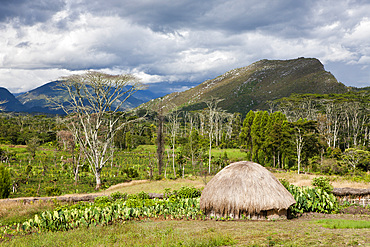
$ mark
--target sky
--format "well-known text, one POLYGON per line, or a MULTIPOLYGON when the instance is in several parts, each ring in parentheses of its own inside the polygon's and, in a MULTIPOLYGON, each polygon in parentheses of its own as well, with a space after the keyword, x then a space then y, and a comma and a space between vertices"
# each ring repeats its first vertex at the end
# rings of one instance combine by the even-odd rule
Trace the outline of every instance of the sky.
POLYGON ((180 91, 185 90, 208 79, 212 79, 232 69, 246 66, 262 59, 292 59, 300 57, 317 57, 331 73, 341 82, 348 86, 362 87, 370 86, 370 1, 362 0, 233 0, 94 0, 0 0, 0 87, 4 87, 14 93, 25 92, 61 77, 83 72, 87 70, 96 70, 112 74, 131 73, 140 78, 142 82, 164 92, 180 91))

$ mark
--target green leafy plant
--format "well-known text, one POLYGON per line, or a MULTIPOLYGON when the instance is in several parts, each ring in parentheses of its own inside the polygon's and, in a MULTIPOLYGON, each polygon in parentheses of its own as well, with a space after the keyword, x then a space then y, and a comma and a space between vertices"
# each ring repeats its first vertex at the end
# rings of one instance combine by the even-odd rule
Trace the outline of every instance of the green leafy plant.
POLYGON ((4 165, 0 164, 0 198, 8 198, 11 190, 11 181, 10 174, 8 170, 4 165))
POLYGON ((357 229, 366 228, 370 228, 370 222, 368 221, 354 220, 334 219, 323 219, 316 221, 316 222, 324 227, 332 229, 343 229, 348 228, 357 229))
POLYGON ((115 192, 111 194, 110 197, 114 200, 123 199, 127 198, 127 193, 115 192))
POLYGON ((333 189, 333 187, 330 183, 330 182, 329 178, 320 176, 321 177, 317 177, 313 178, 312 183, 312 185, 316 187, 321 189, 322 190, 328 192, 326 193, 331 193, 333 189))
POLYGON ((61 194, 61 190, 59 188, 55 187, 47 187, 46 186, 45 191, 48 196, 56 196, 61 194))
POLYGON ((201 196, 201 192, 200 190, 193 187, 182 186, 179 190, 174 190, 172 196, 175 196, 177 198, 196 198, 201 196))
POLYGON ((288 181, 289 180, 283 179, 279 179, 280 183, 287 189, 289 188, 290 184, 288 181))
POLYGON ((293 186, 295 185, 289 185, 288 190, 293 196, 297 203, 290 207, 291 213, 295 215, 307 212, 331 213, 334 213, 338 211, 340 207, 336 198, 333 194, 327 192, 319 188, 303 187, 293 186))

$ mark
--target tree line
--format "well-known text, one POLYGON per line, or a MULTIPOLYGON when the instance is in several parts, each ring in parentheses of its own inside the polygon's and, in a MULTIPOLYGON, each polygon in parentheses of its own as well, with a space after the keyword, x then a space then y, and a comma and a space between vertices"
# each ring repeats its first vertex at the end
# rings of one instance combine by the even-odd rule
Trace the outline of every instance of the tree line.
POLYGON ((139 88, 132 85, 138 80, 131 76, 113 76, 100 73, 90 72, 83 75, 65 78, 64 86, 71 96, 70 102, 59 106, 68 114, 64 117, 36 116, 2 113, 0 125, 0 139, 2 143, 26 145, 30 147, 46 143, 51 145, 62 144, 64 149, 69 149, 74 160, 74 168, 78 175, 79 163, 82 159, 87 161, 95 176, 98 189, 100 185, 100 173, 114 154, 115 149, 131 150, 139 145, 148 144, 157 145, 157 159, 158 173, 165 176, 170 169, 165 168, 163 175, 164 158, 171 161, 172 170, 175 177, 184 172, 186 164, 197 167, 205 173, 211 174, 226 165, 223 160, 212 155, 212 149, 236 148, 245 151, 247 159, 257 162, 265 166, 302 171, 317 171, 341 174, 352 172, 369 170, 370 116, 370 92, 351 92, 344 94, 318 95, 309 94, 303 95, 295 95, 269 103, 269 109, 264 111, 251 111, 244 116, 238 113, 229 113, 219 108, 218 103, 222 100, 213 98, 207 101, 204 109, 196 111, 182 111, 175 106, 162 106, 163 111, 157 112, 140 110, 130 111, 119 108, 125 100, 139 88))

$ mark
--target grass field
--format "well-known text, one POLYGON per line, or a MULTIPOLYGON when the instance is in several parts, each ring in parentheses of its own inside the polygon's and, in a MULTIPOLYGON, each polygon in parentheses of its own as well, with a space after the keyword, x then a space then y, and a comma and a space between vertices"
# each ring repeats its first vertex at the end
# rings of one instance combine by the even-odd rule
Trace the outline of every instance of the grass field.
MULTIPOLYGON (((9 241, 0 242, 2 246, 353 246, 357 245, 370 246, 370 229, 367 224, 370 220, 370 215, 361 216, 340 214, 335 215, 315 214, 310 214, 291 220, 269 221, 242 221, 186 220, 150 220, 120 222, 104 227, 99 226, 95 227, 77 229, 66 232, 47 232, 37 233, 25 236, 18 236, 9 241), (368 227, 358 229, 357 225, 368 227)), ((200 188, 204 186, 202 178, 195 177, 191 179, 164 180, 156 181, 141 180, 114 186, 101 193, 108 194, 117 191, 131 193, 136 193, 141 191, 162 193, 167 188, 178 189, 182 186, 189 186, 200 188)), ((21 221, 38 212, 55 207, 53 202, 46 203, 38 202, 26 205, 21 203, 13 204, 0 204, 1 219, 8 223, 21 221)), ((279 175, 283 178, 299 180, 302 175, 284 174, 287 176, 279 175)))
MULTIPOLYGON (((30 236, 17 237, 9 242, 3 242, 1 246, 356 246, 370 246, 370 228, 356 229, 332 229, 323 227, 317 223, 317 218, 301 218, 292 220, 276 221, 186 221, 182 220, 178 221, 174 220, 164 221, 139 221, 123 222, 105 227, 92 227, 88 229, 79 229, 66 232, 51 232, 28 235, 30 236)), ((354 216, 344 215, 341 217, 354 219, 354 216)), ((324 215, 317 217, 327 217, 324 215)))
MULTIPOLYGON (((310 214, 293 220, 271 221, 230 221, 198 220, 194 221, 180 220, 150 220, 118 222, 105 227, 81 228, 66 232, 47 232, 37 233, 25 236, 16 236, 12 240, 0 242, 1 246, 356 246, 370 246, 370 230, 364 222, 370 222, 370 216, 310 214), (360 229, 357 224, 366 227, 360 229)), ((185 179, 163 179, 155 181, 139 178, 130 182, 117 184, 93 194, 107 195, 118 191, 124 193, 134 194, 142 191, 156 193, 163 193, 168 189, 177 190, 184 186, 203 188, 213 176, 201 177, 188 173, 185 179)), ((42 211, 55 208, 58 203, 54 202, 38 202, 26 205, 20 202, 4 202, 0 202, 0 225, 10 224, 23 221, 42 211)), ((310 186, 313 178, 321 175, 305 174, 296 174, 296 172, 278 172, 273 173, 277 178, 286 180, 293 184, 300 186, 310 186)), ((328 176, 335 187, 367 188, 369 184, 365 182, 355 182, 336 176, 328 176)), ((236 149, 231 150, 213 150, 213 155, 217 157, 222 156, 226 152, 229 159, 234 160, 242 160, 245 154, 236 149)), ((22 150, 17 155, 18 164, 14 164, 13 172, 21 172, 27 165, 27 158, 21 146, 17 151, 22 150), (24 160, 25 165, 19 162, 24 160)), ((30 174, 38 179, 38 186, 43 179, 46 184, 51 182, 42 178, 43 167, 41 161, 34 164, 30 174)), ((46 174, 58 174, 58 181, 68 181, 72 184, 73 179, 67 176, 63 179, 63 172, 56 173, 61 164, 57 163, 52 163, 46 174)), ((143 161, 139 159, 129 159, 125 156, 120 156, 125 165, 135 165, 143 161)), ((152 146, 140 146, 136 152, 155 152, 152 146)), ((40 153, 38 157, 45 159, 53 153, 40 153)), ((108 178, 115 178, 108 168, 104 174, 108 178)), ((26 181, 31 182, 30 178, 26 177, 26 181)), ((27 188, 28 184, 21 184, 27 188)), ((143 160, 146 156, 141 155, 143 160)), ((58 155, 57 160, 61 160, 58 155)))

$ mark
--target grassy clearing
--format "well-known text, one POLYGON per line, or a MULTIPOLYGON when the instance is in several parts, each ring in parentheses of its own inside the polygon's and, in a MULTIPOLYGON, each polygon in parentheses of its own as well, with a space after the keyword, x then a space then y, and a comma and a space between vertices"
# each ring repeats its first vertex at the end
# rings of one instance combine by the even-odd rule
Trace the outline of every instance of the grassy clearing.
POLYGON ((240 151, 240 149, 212 149, 212 156, 217 157, 223 156, 226 152, 228 159, 235 161, 246 160, 247 156, 248 155, 244 152, 240 151))
POLYGON ((135 183, 127 187, 125 183, 113 186, 105 191, 111 193, 118 191, 123 193, 134 194, 141 192, 141 191, 155 193, 164 193, 165 189, 169 188, 172 190, 177 190, 184 186, 199 188, 200 189, 204 187, 205 185, 202 178, 197 177, 182 179, 171 180, 167 179, 155 181, 146 180, 135 183))
POLYGON ((210 220, 204 221, 178 221, 174 220, 170 221, 141 221, 125 222, 104 227, 92 227, 88 229, 78 229, 66 232, 49 232, 20 237, 17 237, 9 242, 3 242, 2 246, 342 246, 355 245, 370 246, 370 229, 366 228, 360 229, 330 229, 321 227, 315 220, 295 219, 296 220, 274 221, 214 221, 210 220))
POLYGON ((293 184, 297 186, 311 186, 312 184, 312 180, 316 177, 328 177, 333 187, 342 188, 340 187, 362 188, 367 188, 369 187, 369 183, 365 182, 358 182, 350 181, 343 177, 337 176, 320 175, 310 174, 297 174, 297 172, 289 171, 291 172, 279 172, 273 173, 276 178, 281 179, 285 179, 292 184, 293 184))
POLYGON ((336 219, 325 219, 317 221, 317 223, 324 227, 332 229, 346 229, 350 228, 355 229, 370 228, 370 221, 358 221, 354 220, 336 219))
POLYGON ((0 203, 0 225, 7 225, 15 223, 19 223, 23 222, 28 219, 34 217, 34 215, 40 213, 44 211, 53 209, 56 205, 52 202, 48 201, 49 202, 43 201, 36 201, 35 203, 27 204, 20 202, 4 202, 0 203))

